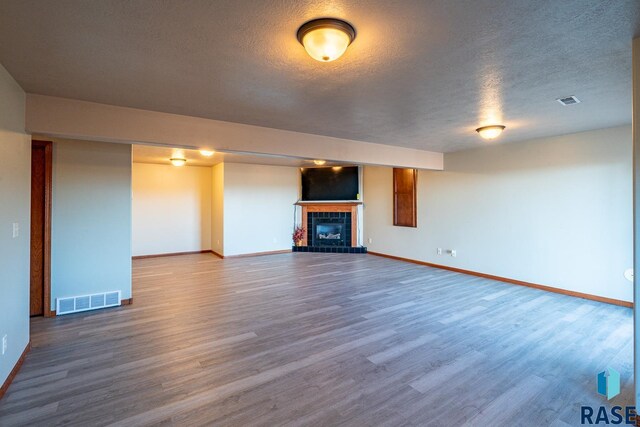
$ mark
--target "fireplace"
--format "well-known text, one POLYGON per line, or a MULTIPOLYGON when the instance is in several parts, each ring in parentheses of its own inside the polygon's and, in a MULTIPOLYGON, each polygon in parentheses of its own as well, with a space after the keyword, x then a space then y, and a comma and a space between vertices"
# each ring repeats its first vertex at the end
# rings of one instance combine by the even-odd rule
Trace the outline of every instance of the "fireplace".
POLYGON ((345 224, 323 223, 317 223, 315 226, 315 230, 313 234, 313 239, 312 246, 346 246, 345 241, 345 224))
POLYGON ((307 244, 312 247, 351 247, 351 212, 307 212, 307 244))
POLYGON ((331 203, 323 202, 300 202, 296 204, 302 207, 302 226, 307 230, 301 246, 294 246, 292 250, 296 252, 365 253, 367 248, 358 245, 357 207, 361 202, 335 202, 331 203))

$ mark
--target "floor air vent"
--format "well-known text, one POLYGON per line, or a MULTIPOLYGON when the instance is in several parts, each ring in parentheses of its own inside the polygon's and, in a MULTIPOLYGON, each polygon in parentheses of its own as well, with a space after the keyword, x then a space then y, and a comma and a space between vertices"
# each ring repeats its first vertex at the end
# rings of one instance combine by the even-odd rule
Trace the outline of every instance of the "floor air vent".
POLYGON ((57 298, 57 306, 56 315, 61 315, 116 306, 121 305, 121 291, 112 291, 110 292, 63 298, 57 298))

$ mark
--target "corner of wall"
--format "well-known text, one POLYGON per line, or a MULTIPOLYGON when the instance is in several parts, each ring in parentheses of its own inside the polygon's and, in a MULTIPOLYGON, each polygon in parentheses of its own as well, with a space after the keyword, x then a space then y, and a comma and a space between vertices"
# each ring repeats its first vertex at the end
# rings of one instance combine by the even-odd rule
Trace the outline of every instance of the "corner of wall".
POLYGON ((213 252, 223 256, 224 254, 224 181, 225 163, 219 163, 219 164, 212 166, 212 196, 211 200, 212 204, 211 214, 212 212, 211 227, 211 245, 213 252))

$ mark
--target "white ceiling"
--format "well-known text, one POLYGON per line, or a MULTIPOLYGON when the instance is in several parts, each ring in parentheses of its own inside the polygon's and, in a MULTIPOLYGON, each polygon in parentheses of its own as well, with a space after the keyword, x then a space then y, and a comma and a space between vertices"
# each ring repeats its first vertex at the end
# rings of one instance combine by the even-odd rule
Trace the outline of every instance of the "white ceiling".
MULTIPOLYGON (((215 152, 213 156, 209 157, 203 156, 198 150, 194 150, 181 148, 171 148, 146 145, 133 145, 133 162, 140 163, 146 163, 170 165, 170 159, 174 157, 185 158, 188 166, 212 166, 222 162, 231 163, 243 163, 267 165, 287 166, 298 167, 315 167, 313 160, 307 159, 300 159, 280 156, 243 154, 239 153, 229 153, 215 152)), ((331 166, 344 164, 337 162, 326 162, 325 166, 331 166)))
POLYGON ((226 1, 142 0, 61 1, 8 0, 0 2, 0 61, 27 92, 140 108, 420 149, 447 152, 483 145, 473 129, 481 125, 501 123, 507 126, 500 143, 626 124, 631 122, 631 39, 640 33, 640 0, 549 0, 437 0, 369 1, 231 0, 226 1), (309 19, 328 16, 346 19, 355 26, 358 36, 343 58, 331 63, 316 62, 308 56, 295 38, 297 28, 309 19), (563 108, 554 98, 575 94, 583 103, 563 108))

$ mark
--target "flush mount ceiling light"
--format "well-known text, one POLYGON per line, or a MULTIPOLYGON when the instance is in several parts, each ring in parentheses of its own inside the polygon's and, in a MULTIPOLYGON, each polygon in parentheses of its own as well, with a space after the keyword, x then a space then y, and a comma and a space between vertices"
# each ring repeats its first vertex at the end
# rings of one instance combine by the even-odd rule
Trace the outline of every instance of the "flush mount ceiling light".
POLYGON ((330 18, 314 19, 304 24, 298 29, 297 38, 311 57, 321 62, 330 62, 337 59, 343 55, 347 48, 353 41, 356 35, 354 27, 342 20, 330 18))
POLYGON ((202 149, 204 150, 200 150, 200 154, 205 157, 211 157, 215 152, 212 150, 208 150, 202 149))
POLYGON ((324 160, 313 160, 314 164, 320 166, 325 164, 327 162, 324 160))
POLYGON ((489 140, 493 139, 497 137, 502 133, 506 126, 500 125, 492 125, 490 126, 486 126, 478 128, 476 130, 482 138, 489 140))
POLYGON ((187 160, 184 158, 171 158, 170 161, 174 166, 179 166, 177 167, 183 166, 186 164, 187 160))

